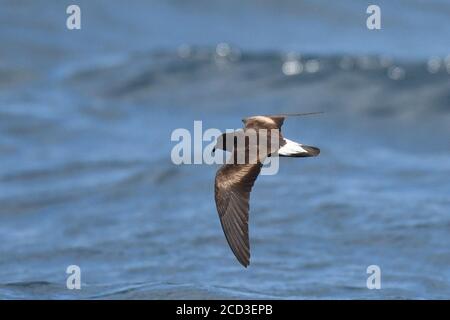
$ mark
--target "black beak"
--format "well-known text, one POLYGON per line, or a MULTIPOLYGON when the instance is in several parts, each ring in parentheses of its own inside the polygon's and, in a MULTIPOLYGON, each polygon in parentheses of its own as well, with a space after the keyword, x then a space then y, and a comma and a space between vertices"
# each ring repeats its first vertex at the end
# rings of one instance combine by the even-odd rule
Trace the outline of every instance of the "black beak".
POLYGON ((212 151, 212 154, 214 154, 216 149, 215 146, 212 151))

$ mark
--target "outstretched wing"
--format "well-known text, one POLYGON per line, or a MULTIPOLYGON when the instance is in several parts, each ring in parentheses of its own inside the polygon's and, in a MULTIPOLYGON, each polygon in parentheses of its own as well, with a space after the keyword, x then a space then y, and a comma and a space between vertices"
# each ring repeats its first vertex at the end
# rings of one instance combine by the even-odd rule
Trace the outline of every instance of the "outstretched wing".
POLYGON ((249 205, 250 193, 255 181, 261 170, 261 163, 253 164, 224 164, 217 172, 215 180, 215 200, 217 209, 223 230, 229 245, 239 262, 245 267, 249 266, 250 260, 250 253, 248 223, 249 219, 249 205))
POLYGON ((283 124, 285 117, 280 115, 281 116, 275 115, 277 116, 254 116, 245 118, 242 120, 246 129, 253 129, 257 130, 262 129, 276 129, 280 130, 283 124))
POLYGON ((244 124, 246 128, 249 127, 256 128, 254 129, 261 128, 280 129, 283 124, 285 117, 302 116, 315 115, 325 113, 320 111, 318 112, 296 113, 288 113, 273 115, 252 116, 243 119, 244 124))

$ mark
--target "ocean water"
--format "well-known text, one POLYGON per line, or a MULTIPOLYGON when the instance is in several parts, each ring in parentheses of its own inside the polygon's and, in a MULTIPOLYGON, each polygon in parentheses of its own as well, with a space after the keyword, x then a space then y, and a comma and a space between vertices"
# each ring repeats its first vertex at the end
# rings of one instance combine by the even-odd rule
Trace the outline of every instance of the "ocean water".
POLYGON ((97 1, 77 1, 82 11, 82 30, 70 31, 65 27, 67 1, 1 1, 0 19, 0 299, 10 299, 449 299, 450 295, 450 49, 446 36, 450 30, 450 4, 445 1, 378 1, 382 11, 382 30, 370 31, 365 27, 367 1, 246 1, 130 1, 126 3, 97 1), (246 270, 236 261, 223 236, 212 195, 216 165, 174 165, 170 160, 172 130, 179 128, 193 129, 194 120, 203 120, 203 128, 239 129, 242 117, 250 115, 321 110, 321 116, 287 119, 282 130, 288 138, 321 148, 320 157, 301 159, 282 159, 278 175, 259 177, 252 192, 250 207, 251 265, 246 270), (82 290, 66 289, 66 267, 77 264, 81 269, 82 290), (366 288, 367 266, 378 265, 381 270, 381 290, 370 290, 366 288))

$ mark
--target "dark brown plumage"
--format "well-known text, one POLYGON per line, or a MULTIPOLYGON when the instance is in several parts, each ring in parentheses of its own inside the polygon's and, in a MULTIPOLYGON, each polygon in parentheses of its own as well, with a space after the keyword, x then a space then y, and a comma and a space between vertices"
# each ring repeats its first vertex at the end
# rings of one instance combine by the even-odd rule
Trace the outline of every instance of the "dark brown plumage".
MULTIPOLYGON (((248 228, 249 214, 249 203, 250 193, 255 181, 261 170, 263 159, 259 159, 255 164, 225 164, 217 171, 215 182, 215 200, 221 223, 224 232, 227 240, 233 252, 240 263, 245 267, 249 266, 250 258, 249 235, 248 228)), ((257 132, 261 129, 280 129, 284 121, 284 117, 269 117, 257 116, 243 119, 245 127, 244 132, 249 129, 253 129, 257 132)), ((245 150, 234 148, 232 157, 235 159, 239 152, 248 152, 249 147, 246 143, 245 150)), ((279 132, 280 145, 284 143, 280 130, 279 132)), ((268 150, 275 152, 269 145, 268 150)))
POLYGON ((220 168, 217 173, 215 183, 215 198, 217 210, 218 211, 222 227, 227 240, 233 252, 240 263, 245 267, 249 266, 250 254, 248 225, 249 217, 249 203, 250 193, 254 183, 261 170, 261 163, 255 164, 225 165, 220 168))
MULTIPOLYGON (((246 268, 250 262, 249 227, 248 229, 249 214, 249 204, 250 194, 255 181, 261 171, 262 163, 266 157, 277 153, 280 148, 287 143, 280 132, 286 115, 277 115, 275 116, 256 116, 243 119, 244 125, 244 134, 249 130, 255 130, 258 135, 260 129, 267 129, 267 149, 266 153, 259 152, 258 143, 257 149, 256 161, 248 161, 252 158, 249 154, 249 143, 247 140, 244 148, 240 147, 235 144, 230 159, 217 172, 215 180, 215 200, 217 209, 225 236, 231 249, 240 263, 246 268), (237 155, 243 152, 246 154, 245 163, 239 165, 236 161, 237 155)), ((303 156, 313 156, 317 155, 319 149, 312 147, 304 146, 312 149, 312 155, 305 152, 303 156)), ((225 148, 225 139, 221 148, 227 150, 231 150, 231 148, 225 148)), ((296 154, 294 156, 300 156, 296 154)))

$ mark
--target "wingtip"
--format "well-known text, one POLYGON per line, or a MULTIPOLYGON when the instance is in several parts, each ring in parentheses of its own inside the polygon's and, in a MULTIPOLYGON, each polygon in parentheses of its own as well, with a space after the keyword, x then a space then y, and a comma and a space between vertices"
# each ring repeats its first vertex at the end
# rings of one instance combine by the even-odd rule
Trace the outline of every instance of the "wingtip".
POLYGON ((250 264, 250 257, 240 257, 242 258, 237 257, 239 262, 244 268, 248 268, 248 267, 250 264))
POLYGON ((241 265, 245 268, 247 269, 249 267, 250 263, 249 261, 245 262, 241 262, 240 260, 241 265))

